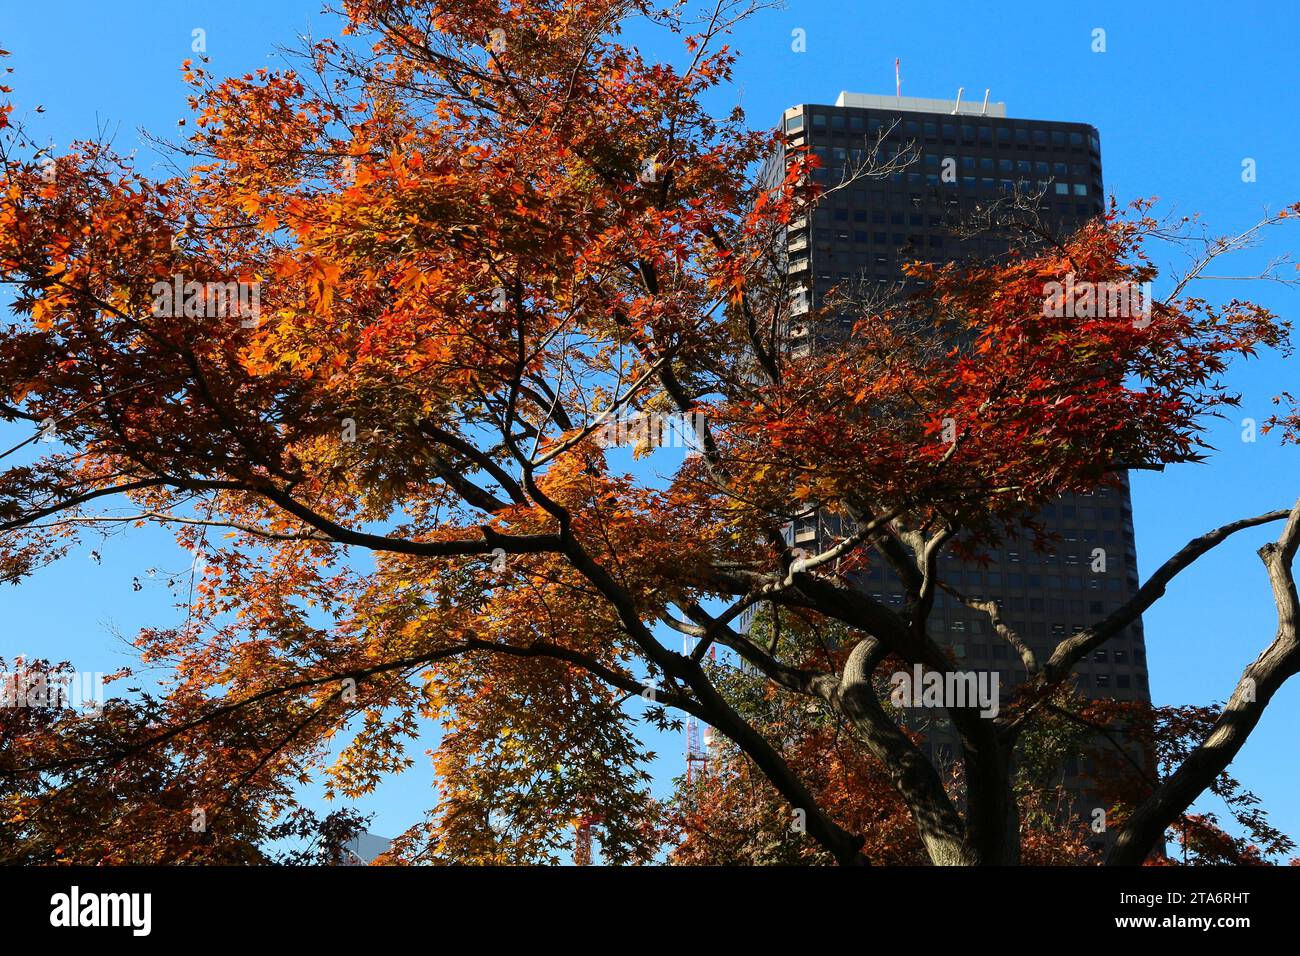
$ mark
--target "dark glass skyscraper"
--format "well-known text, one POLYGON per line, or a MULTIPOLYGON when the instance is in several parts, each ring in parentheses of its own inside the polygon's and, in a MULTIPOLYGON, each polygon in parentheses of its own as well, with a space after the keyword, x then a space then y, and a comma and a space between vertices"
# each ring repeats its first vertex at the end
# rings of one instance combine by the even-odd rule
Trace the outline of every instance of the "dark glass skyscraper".
MULTIPOLYGON (((1008 118, 1005 105, 842 93, 834 105, 803 104, 784 112, 783 147, 770 159, 763 178, 774 183, 785 173, 787 148, 806 147, 822 161, 814 175, 826 191, 812 213, 793 223, 786 238, 788 272, 795 289, 796 314, 823 308, 832 287, 856 289, 859 297, 887 296, 903 287, 902 263, 909 260, 952 261, 993 258, 1009 249, 1007 235, 967 228, 989 205, 1012 196, 1036 208, 1041 224, 1057 235, 1067 234, 1105 209, 1098 130, 1088 124, 1008 118), (889 174, 854 177, 854 171, 873 159, 877 167, 893 160, 899 167, 889 174)), ((1138 587, 1132 511, 1126 478, 1121 489, 1068 497, 1044 508, 1041 521, 1060 540, 1049 552, 1039 552, 1026 540, 1005 542, 986 567, 945 557, 944 578, 970 597, 999 600, 1004 618, 1043 660, 1058 640, 1092 623, 1128 600, 1138 587)), ((987 617, 940 592, 930 624, 934 637, 951 647, 966 670, 998 672, 1004 693, 1026 681, 1024 668, 1014 651, 994 634, 987 617)), ((1149 700, 1143 632, 1138 622, 1076 669, 1078 685, 1088 697, 1149 700)), ((796 319, 788 332, 788 346, 798 355, 834 337, 835 323, 819 324, 814 335, 796 319)), ((796 523, 789 531, 795 544, 810 549, 837 529, 825 527, 831 519, 821 514, 796 523)), ((864 584, 880 602, 901 607, 903 594, 879 562, 864 584)), ((941 763, 952 756, 953 738, 941 719, 928 729, 930 757, 941 763)), ((1067 782, 1078 795, 1076 812, 1088 809, 1077 756, 1062 768, 1067 782)))

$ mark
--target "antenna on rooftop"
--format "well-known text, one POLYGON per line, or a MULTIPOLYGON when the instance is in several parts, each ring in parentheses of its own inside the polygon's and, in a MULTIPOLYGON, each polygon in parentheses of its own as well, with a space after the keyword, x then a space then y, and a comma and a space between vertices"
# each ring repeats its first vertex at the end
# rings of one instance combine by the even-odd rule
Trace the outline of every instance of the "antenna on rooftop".
POLYGON ((896 57, 895 63, 896 85, 896 96, 901 98, 901 82, 900 59, 896 57))
POLYGON ((958 113, 960 109, 962 95, 964 91, 964 87, 959 87, 954 108, 952 112, 954 115, 958 113))
POLYGON ((982 116, 986 115, 988 104, 989 97, 990 93, 990 89, 986 88, 983 104, 980 115, 982 116))

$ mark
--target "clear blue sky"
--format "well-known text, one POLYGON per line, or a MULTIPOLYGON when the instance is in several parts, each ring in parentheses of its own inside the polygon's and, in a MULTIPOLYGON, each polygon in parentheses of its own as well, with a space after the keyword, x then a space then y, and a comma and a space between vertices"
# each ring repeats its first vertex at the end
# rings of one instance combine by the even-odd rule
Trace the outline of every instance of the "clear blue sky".
MULTIPOLYGON (((1234 231, 1300 197, 1300 126, 1294 119, 1300 8, 1290 2, 1107 2, 1079 5, 1030 2, 963 4, 928 2, 869 4, 847 0, 790 0, 786 9, 762 12, 738 33, 737 86, 714 99, 721 110, 740 100, 755 127, 773 125, 785 107, 802 102, 832 103, 840 91, 893 93, 895 56, 902 59, 904 94, 951 99, 960 85, 972 99, 988 87, 1012 116, 1089 122, 1100 129, 1106 185, 1121 200, 1158 195, 1167 209, 1202 213, 1217 232, 1234 231), (1241 182, 1244 158, 1256 160, 1257 183, 1241 182), (1106 53, 1091 51, 1096 27, 1106 31, 1106 53), (794 29, 805 30, 807 53, 792 51, 794 29)), ((302 33, 331 34, 335 23, 313 0, 187 2, 68 0, 53 5, 0 0, 0 46, 11 51, 17 120, 39 103, 47 109, 31 129, 58 146, 105 130, 124 153, 138 146, 148 159, 138 128, 168 134, 186 111, 178 64, 191 55, 191 30, 203 28, 214 73, 238 73, 282 63, 275 51, 302 33)), ((101 565, 79 552, 18 588, 0 592, 0 654, 71 658, 80 670, 113 671, 130 656, 116 632, 130 637, 139 626, 164 624, 175 614, 166 590, 143 575, 144 568, 180 571, 188 562, 155 531, 106 548, 101 565), (147 585, 138 593, 130 585, 136 575, 147 585)), ((1289 505, 1300 495, 1300 450, 1280 449, 1273 438, 1242 442, 1241 418, 1266 419, 1272 394, 1297 386, 1295 369, 1270 356, 1237 369, 1229 382, 1244 395, 1241 412, 1209 432, 1219 451, 1208 464, 1133 477, 1139 564, 1144 576, 1192 536, 1226 521, 1289 505)), ((1254 551, 1268 536, 1262 531, 1242 535, 1180 578, 1146 622, 1152 694, 1157 703, 1204 703, 1225 698, 1245 665, 1272 639, 1275 621, 1266 578, 1254 551)), ((1232 769, 1293 836, 1300 836, 1295 725, 1300 718, 1300 681, 1293 681, 1275 700, 1232 769)), ((377 813, 372 830, 392 835, 429 803, 429 773, 420 765, 358 806, 377 813)), ((1300 317, 1300 292, 1252 283, 1248 294, 1283 315, 1300 317)), ((1284 249, 1300 249, 1300 229, 1292 228, 1233 265, 1240 274, 1284 249)), ((664 775, 680 769, 679 740, 655 739, 664 775)), ((1245 292, 1240 283, 1205 283, 1201 294, 1224 297, 1245 292)), ((646 47, 646 54, 678 57, 678 50, 646 47)))

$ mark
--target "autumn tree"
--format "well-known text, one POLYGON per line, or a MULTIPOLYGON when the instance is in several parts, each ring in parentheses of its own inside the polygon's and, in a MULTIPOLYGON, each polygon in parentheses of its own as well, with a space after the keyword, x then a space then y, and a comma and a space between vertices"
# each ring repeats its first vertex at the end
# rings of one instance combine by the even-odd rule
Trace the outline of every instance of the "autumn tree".
MULTIPOLYGON (((1012 787, 1019 814, 1021 861, 1029 865, 1096 865, 1105 846, 1095 817, 1073 814, 1081 794, 1067 784, 1061 769, 1067 759, 1091 750, 1095 770, 1085 775, 1091 799, 1106 811, 1106 826, 1119 826, 1209 733, 1219 715, 1218 707, 1155 707, 1143 701, 1086 700, 1078 690, 1068 686, 1033 702, 1043 711, 1017 739, 1012 787)), ((828 812, 866 839, 861 851, 878 864, 915 865, 927 862, 911 813, 875 758, 854 740, 853 730, 827 707, 781 692, 757 673, 718 666, 709 672, 739 712, 778 747, 828 812)), ((707 763, 680 777, 662 815, 669 862, 676 865, 782 865, 834 863, 826 849, 802 837, 802 822, 741 749, 728 741, 711 741, 707 763)), ((1172 823, 1169 855, 1152 861, 1206 865, 1259 865, 1287 860, 1295 843, 1270 823, 1258 797, 1225 771, 1208 787, 1242 836, 1231 835, 1214 812, 1186 812, 1172 823)), ((801 627, 801 615, 790 614, 783 626, 783 644, 791 654, 800 641, 808 658, 824 655, 839 665, 853 644, 843 626, 801 627)), ((939 766, 949 797, 960 802, 963 790, 959 764, 939 766)), ((761 613, 750 625, 749 636, 763 644, 772 638, 771 617, 761 613)), ((888 662, 876 673, 876 695, 888 701, 892 690, 883 673, 898 670, 898 661, 888 662)), ((909 725, 902 709, 893 715, 913 742, 923 742, 925 726, 909 725)))
POLYGON ((231 787, 231 763, 220 756, 234 751, 265 752, 283 730, 272 723, 261 726, 232 721, 223 730, 215 719, 202 751, 187 748, 187 735, 168 733, 163 703, 143 692, 133 700, 115 699, 91 720, 75 709, 36 699, 68 685, 72 665, 0 660, 7 679, 5 706, 0 707, 0 813, 6 824, 0 831, 0 864, 128 864, 142 861, 236 865, 277 863, 334 865, 341 862, 347 845, 368 822, 353 810, 341 809, 322 816, 294 802, 291 779, 247 773, 231 787), (90 764, 98 769, 91 785, 80 785, 64 770, 90 764), (106 752, 115 755, 110 766, 99 760, 106 752), (208 815, 220 820, 220 827, 208 828, 208 815))
MULTIPOLYGON (((961 800, 880 700, 875 679, 886 659, 947 674, 956 664, 926 630, 950 547, 974 554, 1025 528, 1042 503, 1116 482, 1119 472, 1200 460, 1206 419, 1234 401, 1221 382, 1230 361, 1287 342, 1284 322, 1249 301, 1211 302, 1193 294, 1199 267, 1172 279, 1148 320, 1046 316, 1043 289, 1067 273, 1097 283, 1144 283, 1158 272, 1144 249, 1171 236, 1145 203, 991 264, 914 264, 915 299, 862 310, 838 347, 796 357, 787 346, 791 285, 779 265, 784 229, 821 199, 810 157, 794 152, 779 182, 758 183, 753 170, 773 150, 774 136, 704 107, 732 78, 728 30, 752 9, 730 1, 705 10, 592 0, 346 0, 344 34, 305 49, 297 68, 221 79, 187 62, 193 110, 174 177, 146 177, 101 142, 52 156, 1 105, 0 275, 13 291, 11 320, 0 332, 0 414, 29 432, 0 475, 0 575, 16 583, 87 536, 153 523, 171 528, 199 567, 182 621, 138 634, 141 660, 170 667, 165 694, 142 705, 115 697, 98 717, 31 725, 0 773, 22 781, 5 807, 33 819, 72 811, 121 778, 123 800, 158 804, 143 777, 159 773, 178 798, 82 851, 108 859, 195 860, 295 808, 290 784, 322 774, 331 793, 357 796, 413 763, 407 747, 428 720, 442 727, 430 817, 397 841, 395 859, 529 862, 562 858, 575 820, 599 817, 606 861, 644 861, 656 853, 660 813, 646 791, 641 716, 666 728, 683 713, 712 726, 806 825, 806 838, 837 863, 870 862, 885 844, 873 819, 831 794, 706 663, 713 647, 762 677, 766 696, 840 726, 849 787, 892 787, 891 828, 904 808, 915 833, 896 840, 936 864, 1015 863, 1023 857, 1013 754, 1081 660, 1146 611, 1180 571, 1240 530, 1281 522, 1280 537, 1261 552, 1279 610, 1278 633, 1239 679, 1225 676, 1223 711, 1125 819, 1107 862, 1138 864, 1232 761, 1277 689, 1300 667, 1293 563, 1300 540, 1300 506, 1249 517, 1191 539, 1122 606, 1038 657, 1001 624, 1029 678, 1013 708, 990 720, 972 706, 947 709, 960 740, 961 800), (699 450, 660 485, 614 469, 602 440, 612 422, 691 415, 706 422, 699 450), (761 605, 842 627, 849 641, 830 660, 747 634, 741 615, 761 605), (810 507, 842 517, 844 533, 813 555, 794 550, 785 530, 810 507), (622 34, 629 20, 682 42, 681 64, 648 62, 622 34), (903 582, 901 607, 873 601, 857 577, 874 560, 903 582), (196 806, 207 808, 207 843, 175 832, 196 806)), ((1243 248, 1294 209, 1205 249, 1202 260, 1243 248)))

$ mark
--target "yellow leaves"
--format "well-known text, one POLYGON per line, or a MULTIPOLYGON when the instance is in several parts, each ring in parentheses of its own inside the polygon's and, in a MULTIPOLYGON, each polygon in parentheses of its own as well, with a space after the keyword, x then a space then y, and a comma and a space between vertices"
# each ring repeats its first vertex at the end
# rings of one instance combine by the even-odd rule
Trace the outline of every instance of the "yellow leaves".
POLYGON ((406 266, 399 275, 398 286, 402 291, 409 293, 417 293, 423 290, 429 283, 432 276, 416 263, 411 263, 406 266))
POLYGON ((341 273, 341 267, 336 263, 320 260, 314 260, 311 264, 312 275, 308 287, 311 299, 318 313, 331 309, 341 273))
POLYGON ((41 331, 49 331, 53 325, 53 309, 48 300, 43 298, 37 300, 34 304, 32 310, 32 317, 34 326, 41 331))

